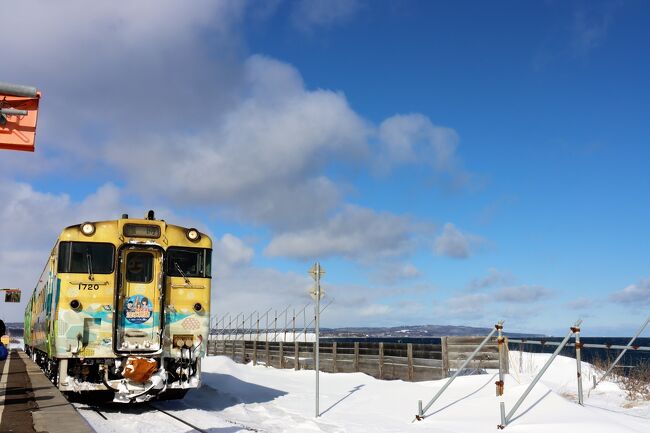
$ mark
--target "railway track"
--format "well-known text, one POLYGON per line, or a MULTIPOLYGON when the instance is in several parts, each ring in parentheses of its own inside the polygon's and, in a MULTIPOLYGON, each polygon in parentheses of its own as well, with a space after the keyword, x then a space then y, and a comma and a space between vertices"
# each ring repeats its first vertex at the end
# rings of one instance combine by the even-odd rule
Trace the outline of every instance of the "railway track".
MULTIPOLYGON (((147 426, 158 425, 165 425, 168 429, 159 431, 167 433, 176 432, 187 432, 187 426, 198 433, 209 433, 209 430, 202 428, 191 422, 176 415, 168 410, 162 409, 151 403, 128 407, 123 407, 121 404, 117 410, 116 406, 96 406, 79 403, 73 403, 74 407, 78 410, 95 430, 99 433, 106 431, 114 431, 114 427, 124 423, 142 422, 142 430, 149 430, 147 426), (171 418, 179 425, 177 430, 168 422, 163 422, 163 419, 155 416, 154 414, 164 415, 167 420, 171 418), (144 419, 135 421, 132 417, 146 415, 144 419), (99 420, 90 414, 93 413, 102 420, 99 420)), ((214 420, 215 424, 224 424, 241 429, 240 431, 262 433, 269 433, 264 430, 236 421, 224 418, 214 415, 214 420)), ((136 431, 140 429, 136 426, 136 431)))
MULTIPOLYGON (((149 408, 150 407, 190 427, 202 433, 210 433, 206 430, 204 430, 188 422, 165 410, 161 409, 157 407, 152 404, 149 404, 149 408)), ((220 420, 224 421, 236 427, 238 427, 244 430, 254 432, 265 433, 265 431, 234 421, 224 418, 220 418, 220 420)))

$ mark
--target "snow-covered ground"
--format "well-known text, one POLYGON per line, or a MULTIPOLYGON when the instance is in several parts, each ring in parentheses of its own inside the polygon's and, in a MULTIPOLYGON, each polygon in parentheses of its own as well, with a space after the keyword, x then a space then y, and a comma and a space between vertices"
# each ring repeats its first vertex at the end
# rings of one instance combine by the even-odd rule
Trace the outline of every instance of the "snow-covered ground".
MULTIPOLYGON (((426 404, 443 384, 445 380, 414 383, 399 381, 381 381, 361 373, 343 374, 320 373, 320 418, 314 418, 314 372, 286 370, 238 364, 225 357, 208 357, 203 362, 203 388, 189 393, 183 401, 161 402, 156 405, 210 432, 231 433, 248 431, 252 428, 265 432, 420 432, 428 431, 457 433, 494 432, 500 422, 499 407, 500 398, 495 396, 496 371, 481 375, 459 377, 429 410, 424 420, 413 422, 419 398, 426 404), (236 425, 248 426, 247 430, 236 425)), ((529 433, 591 432, 595 433, 650 432, 650 402, 629 403, 616 383, 604 382, 588 395, 593 372, 589 364, 583 363, 585 407, 576 404, 576 360, 559 356, 518 411, 505 431, 529 433)), ((81 411, 99 433, 188 432, 187 426, 175 425, 162 415, 113 406, 106 421, 90 410, 81 411)), ((510 352, 511 374, 506 376, 504 401, 508 412, 550 355, 525 353, 520 367, 518 352, 510 352)))
POLYGON ((12 340, 9 344, 9 349, 15 349, 22 350, 24 347, 24 339, 22 338, 15 338, 17 339, 12 339, 12 340))

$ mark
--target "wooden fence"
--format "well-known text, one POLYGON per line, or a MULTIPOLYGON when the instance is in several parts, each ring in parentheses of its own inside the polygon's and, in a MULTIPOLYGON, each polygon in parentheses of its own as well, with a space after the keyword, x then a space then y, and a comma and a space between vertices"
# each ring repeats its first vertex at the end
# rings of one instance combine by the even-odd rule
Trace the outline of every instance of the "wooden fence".
MULTIPOLYGON (((458 369, 485 337, 441 337, 441 344, 430 344, 375 342, 344 342, 320 341, 319 354, 320 371, 338 373, 361 372, 380 379, 400 379, 410 381, 422 381, 439 379, 449 377, 449 370, 458 369)), ((248 340, 211 340, 208 344, 208 355, 227 355, 238 362, 260 364, 278 368, 313 369, 315 343, 295 342, 271 342, 248 340)), ((481 351, 470 364, 468 368, 482 368, 499 369, 498 345, 495 337, 481 351)), ((504 369, 508 371, 506 352, 504 369)), ((506 342, 504 350, 508 347, 506 342)))

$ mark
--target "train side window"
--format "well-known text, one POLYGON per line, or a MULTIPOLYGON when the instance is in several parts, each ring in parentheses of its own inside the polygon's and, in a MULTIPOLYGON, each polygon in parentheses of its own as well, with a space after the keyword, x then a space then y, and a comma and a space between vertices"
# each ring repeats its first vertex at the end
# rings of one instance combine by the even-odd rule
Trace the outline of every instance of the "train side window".
POLYGON ((141 283, 148 283, 152 281, 153 277, 153 266, 154 258, 151 253, 141 252, 132 252, 127 255, 126 272, 126 278, 128 282, 141 283))

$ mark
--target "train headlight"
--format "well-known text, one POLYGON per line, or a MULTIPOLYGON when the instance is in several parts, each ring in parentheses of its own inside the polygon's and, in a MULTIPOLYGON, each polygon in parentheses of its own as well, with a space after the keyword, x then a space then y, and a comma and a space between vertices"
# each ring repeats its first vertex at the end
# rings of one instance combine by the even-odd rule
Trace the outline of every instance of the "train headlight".
POLYGON ((196 312, 198 312, 202 310, 202 305, 199 303, 195 303, 193 307, 196 312))
POLYGON ((201 238, 201 236, 197 229, 191 228, 186 231, 186 236, 190 241, 194 242, 198 242, 201 238))
POLYGON ((81 302, 76 299, 72 299, 74 300, 70 301, 70 306, 73 310, 78 311, 81 309, 81 302))
POLYGON ((87 236, 92 236, 95 232, 95 225, 89 222, 84 222, 86 223, 81 224, 80 229, 83 234, 87 236))
POLYGON ((193 345, 193 339, 190 338, 185 340, 185 346, 189 348, 191 348, 193 345))

